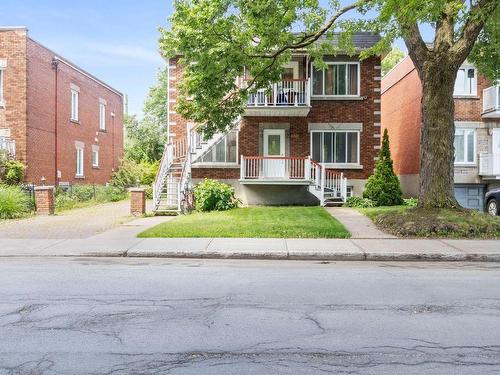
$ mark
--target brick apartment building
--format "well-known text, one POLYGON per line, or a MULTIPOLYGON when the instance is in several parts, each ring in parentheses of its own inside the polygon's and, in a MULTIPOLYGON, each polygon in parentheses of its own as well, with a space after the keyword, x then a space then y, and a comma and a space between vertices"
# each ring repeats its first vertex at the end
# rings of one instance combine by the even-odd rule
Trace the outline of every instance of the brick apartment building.
MULTIPOLYGON (((457 76, 454 93, 455 109, 455 166, 454 170, 455 194, 461 205, 468 208, 483 209, 485 191, 500 186, 500 86, 487 81, 471 64, 465 63, 460 69, 457 76)), ((407 57, 382 78, 382 128, 388 128, 395 171, 399 175, 403 191, 408 196, 418 196, 420 161, 420 137, 422 86, 416 70, 410 58, 407 57)))
MULTIPOLYGON (((372 173, 380 145, 381 60, 379 56, 361 60, 356 56, 339 55, 335 56, 323 56, 328 68, 319 70, 315 69, 308 51, 297 51, 284 69, 281 80, 267 90, 260 90, 251 95, 244 112, 228 134, 217 134, 210 140, 204 142, 194 129, 195 125, 175 111, 178 93, 177 86, 182 79, 183 69, 178 57, 169 60, 169 86, 168 91, 170 143, 167 148, 155 189, 157 209, 162 203, 162 195, 172 205, 178 203, 175 197, 184 191, 186 185, 193 185, 205 178, 218 179, 235 187, 237 197, 247 204, 325 204, 330 200, 344 200, 351 195, 361 195, 367 179, 372 173)), ((379 40, 379 36, 368 33, 360 33, 354 36, 353 41, 358 51, 371 47, 379 40)), ((245 77, 241 77, 240 84, 245 84, 245 77)))
POLYGON ((103 184, 108 181, 112 173, 118 166, 123 154, 123 95, 102 81, 30 38, 27 29, 23 27, 0 28, 0 148, 7 149, 9 153, 27 166, 25 181, 37 184, 59 184, 63 183, 80 184, 103 184))

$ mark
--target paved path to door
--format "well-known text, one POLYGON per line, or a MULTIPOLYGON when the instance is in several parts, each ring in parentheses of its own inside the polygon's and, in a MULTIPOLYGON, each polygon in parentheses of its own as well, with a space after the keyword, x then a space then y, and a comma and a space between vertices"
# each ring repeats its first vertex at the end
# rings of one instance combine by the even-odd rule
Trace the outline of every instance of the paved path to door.
POLYGON ((130 202, 126 199, 125 201, 102 204, 95 206, 65 211, 54 216, 36 216, 25 219, 16 220, 0 221, 0 239, 4 238, 19 239, 58 239, 87 238, 106 231, 130 221, 134 218, 130 215, 130 202))
POLYGON ((326 207, 327 211, 344 225, 344 226, 351 234, 351 238, 356 239, 361 238, 368 239, 397 238, 394 236, 386 233, 378 229, 370 219, 353 208, 341 207, 326 207))

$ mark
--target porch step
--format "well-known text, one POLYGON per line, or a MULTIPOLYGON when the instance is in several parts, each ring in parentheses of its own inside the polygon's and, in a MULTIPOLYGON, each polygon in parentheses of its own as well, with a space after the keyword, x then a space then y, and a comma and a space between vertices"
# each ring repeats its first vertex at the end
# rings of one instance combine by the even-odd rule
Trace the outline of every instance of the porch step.
POLYGON ((341 197, 334 197, 326 198, 325 196, 324 205, 324 206, 329 207, 339 207, 343 205, 344 203, 341 197))

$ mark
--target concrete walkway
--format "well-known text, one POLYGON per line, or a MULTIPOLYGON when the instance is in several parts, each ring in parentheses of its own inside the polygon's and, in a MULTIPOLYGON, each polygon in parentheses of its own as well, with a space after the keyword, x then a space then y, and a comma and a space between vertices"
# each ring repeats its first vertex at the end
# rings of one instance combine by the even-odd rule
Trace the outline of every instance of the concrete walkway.
POLYGON ((351 234, 351 239, 359 239, 363 238, 368 239, 397 238, 394 236, 386 233, 378 229, 370 219, 353 208, 343 207, 326 207, 326 210, 334 217, 344 225, 344 226, 351 234))

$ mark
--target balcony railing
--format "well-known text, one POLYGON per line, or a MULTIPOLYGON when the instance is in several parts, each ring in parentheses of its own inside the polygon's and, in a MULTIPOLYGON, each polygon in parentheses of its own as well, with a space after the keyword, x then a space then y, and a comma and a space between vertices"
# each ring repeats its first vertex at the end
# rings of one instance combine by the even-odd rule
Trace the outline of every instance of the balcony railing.
POLYGON ((247 105, 249 107, 287 107, 310 106, 310 87, 308 79, 294 79, 292 80, 284 80, 274 84, 268 89, 261 89, 254 93, 250 94, 247 105))
POLYGON ((273 157, 251 156, 241 156, 241 180, 248 180, 309 180, 308 170, 307 166, 309 161, 308 157, 273 157))
POLYGON ((15 158, 16 152, 15 140, 6 139, 4 138, 0 138, 0 150, 5 150, 10 157, 15 158))
POLYGON ((500 176, 500 154, 481 153, 479 156, 479 175, 486 176, 500 176))
POLYGON ((498 112, 500 118, 500 85, 495 85, 483 90, 483 116, 489 113, 494 112, 498 112))

